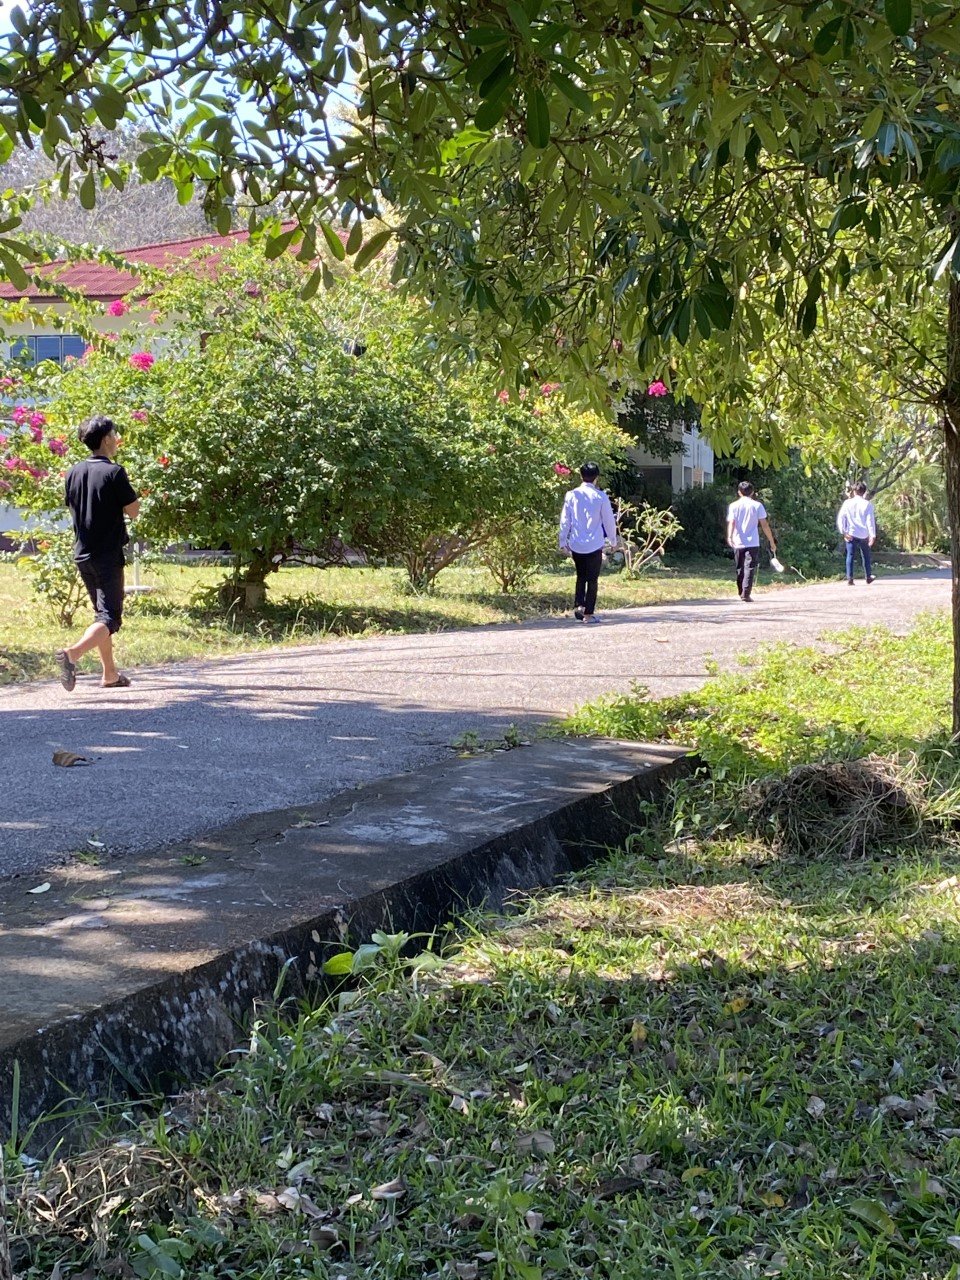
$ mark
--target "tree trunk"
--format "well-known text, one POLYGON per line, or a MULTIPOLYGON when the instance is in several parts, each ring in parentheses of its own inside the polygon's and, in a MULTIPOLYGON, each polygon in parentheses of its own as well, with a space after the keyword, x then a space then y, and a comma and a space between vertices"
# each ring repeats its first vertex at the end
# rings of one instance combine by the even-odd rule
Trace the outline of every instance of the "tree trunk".
POLYGON ((949 283, 946 350, 946 382, 943 390, 942 413, 944 436, 944 458, 952 567, 952 627, 954 648, 953 677, 952 725, 954 737, 960 736, 960 280, 951 275, 949 283))

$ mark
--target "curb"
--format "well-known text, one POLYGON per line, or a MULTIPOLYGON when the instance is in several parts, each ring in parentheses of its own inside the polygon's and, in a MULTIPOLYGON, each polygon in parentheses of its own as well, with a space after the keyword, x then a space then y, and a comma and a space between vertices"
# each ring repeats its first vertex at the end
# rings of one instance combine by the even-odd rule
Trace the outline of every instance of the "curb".
MULTIPOLYGON (((19 1069, 18 1132, 72 1098, 93 1100, 173 1090, 208 1075, 243 1036, 243 1023, 257 1003, 272 999, 281 979, 284 995, 307 995, 318 986, 325 956, 378 930, 429 933, 466 908, 500 908, 511 893, 544 886, 586 866, 645 822, 649 803, 697 764, 683 749, 590 739, 561 739, 383 779, 317 805, 256 816, 193 841, 121 864, 121 869, 75 868, 50 873, 52 891, 24 905, 22 888, 0 900, 0 967, 4 971, 5 1001, 0 1014, 0 1135, 12 1130, 14 1063, 19 1069)), ((31 1145, 46 1147, 55 1136, 44 1130, 31 1145)))

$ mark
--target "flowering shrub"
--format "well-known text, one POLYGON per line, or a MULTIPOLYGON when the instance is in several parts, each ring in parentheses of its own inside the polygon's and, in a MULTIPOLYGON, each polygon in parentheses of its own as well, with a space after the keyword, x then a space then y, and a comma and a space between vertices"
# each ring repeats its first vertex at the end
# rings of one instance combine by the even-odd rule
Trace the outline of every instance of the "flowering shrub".
POLYGON ((106 308, 106 313, 112 317, 121 317, 126 314, 130 309, 129 304, 124 300, 119 298, 110 302, 106 308))
POLYGON ((568 407, 556 383, 519 397, 493 395, 477 373, 453 380, 431 372, 432 356, 419 335, 415 308, 391 294, 353 280, 307 304, 300 299, 301 269, 288 258, 267 263, 246 246, 220 256, 216 277, 182 274, 151 299, 151 319, 170 318, 165 347, 159 357, 143 348, 147 329, 134 323, 122 336, 100 336, 82 360, 61 369, 42 365, 29 382, 7 388, 18 404, 5 428, 0 460, 12 500, 30 512, 63 516, 63 471, 82 454, 73 428, 94 412, 109 413, 125 438, 121 458, 143 499, 136 533, 160 546, 179 541, 210 548, 228 545, 235 559, 222 601, 256 604, 270 574, 290 558, 308 553, 327 562, 341 559, 346 545, 404 567, 412 586, 428 590, 446 564, 504 534, 518 521, 553 522, 571 467, 591 455, 603 465, 624 446, 618 429, 568 407))

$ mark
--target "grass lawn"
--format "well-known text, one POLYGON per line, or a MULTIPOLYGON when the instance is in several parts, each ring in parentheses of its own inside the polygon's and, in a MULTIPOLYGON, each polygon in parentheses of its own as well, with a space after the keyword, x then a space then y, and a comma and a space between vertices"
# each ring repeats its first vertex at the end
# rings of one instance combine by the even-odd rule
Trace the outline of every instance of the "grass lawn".
MULTIPOLYGON (((512 597, 492 590, 490 574, 482 568, 453 568, 441 574, 435 594, 417 596, 405 591, 402 570, 372 568, 330 569, 291 568, 282 570, 270 580, 267 605, 253 618, 232 621, 216 611, 203 597, 225 576, 224 568, 162 564, 143 570, 143 581, 158 588, 156 594, 130 599, 117 647, 119 662, 126 668, 282 645, 307 644, 338 636, 425 632, 538 617, 570 609, 574 582, 571 567, 538 574, 530 591, 512 597)), ((62 629, 48 610, 34 601, 27 578, 10 564, 0 564, 0 684, 54 675, 52 653, 87 624, 88 614, 83 609, 71 631, 62 629)), ((601 606, 612 607, 648 604, 725 594, 733 590, 730 563, 719 560, 671 565, 634 580, 617 573, 605 573, 601 580, 601 606)))
POLYGON ((311 1277, 321 1280, 528 1280, 789 1277, 793 1280, 946 1280, 960 1276, 960 919, 960 783, 945 733, 950 647, 947 621, 925 621, 907 641, 881 632, 851 636, 830 654, 773 649, 753 666, 665 706, 621 700, 580 716, 578 727, 639 726, 692 735, 715 772, 684 782, 625 846, 572 882, 517 903, 514 913, 463 920, 445 943, 443 965, 411 967, 392 939, 325 1006, 265 1013, 235 1063, 208 1085, 147 1112, 141 1127, 52 1168, 12 1170, 14 1269, 30 1280, 52 1274, 170 1276, 193 1280, 311 1277), (855 761, 868 747, 887 756, 855 761))

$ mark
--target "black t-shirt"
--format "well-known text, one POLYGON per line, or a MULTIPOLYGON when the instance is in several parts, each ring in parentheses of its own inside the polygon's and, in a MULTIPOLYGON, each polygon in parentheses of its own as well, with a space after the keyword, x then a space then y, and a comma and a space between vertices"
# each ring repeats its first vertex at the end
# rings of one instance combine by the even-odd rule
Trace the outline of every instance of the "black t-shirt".
POLYGON ((65 483, 66 504, 71 513, 75 537, 74 557, 77 561, 100 558, 120 551, 129 540, 122 509, 136 500, 137 496, 123 467, 103 455, 92 455, 70 468, 65 483))

